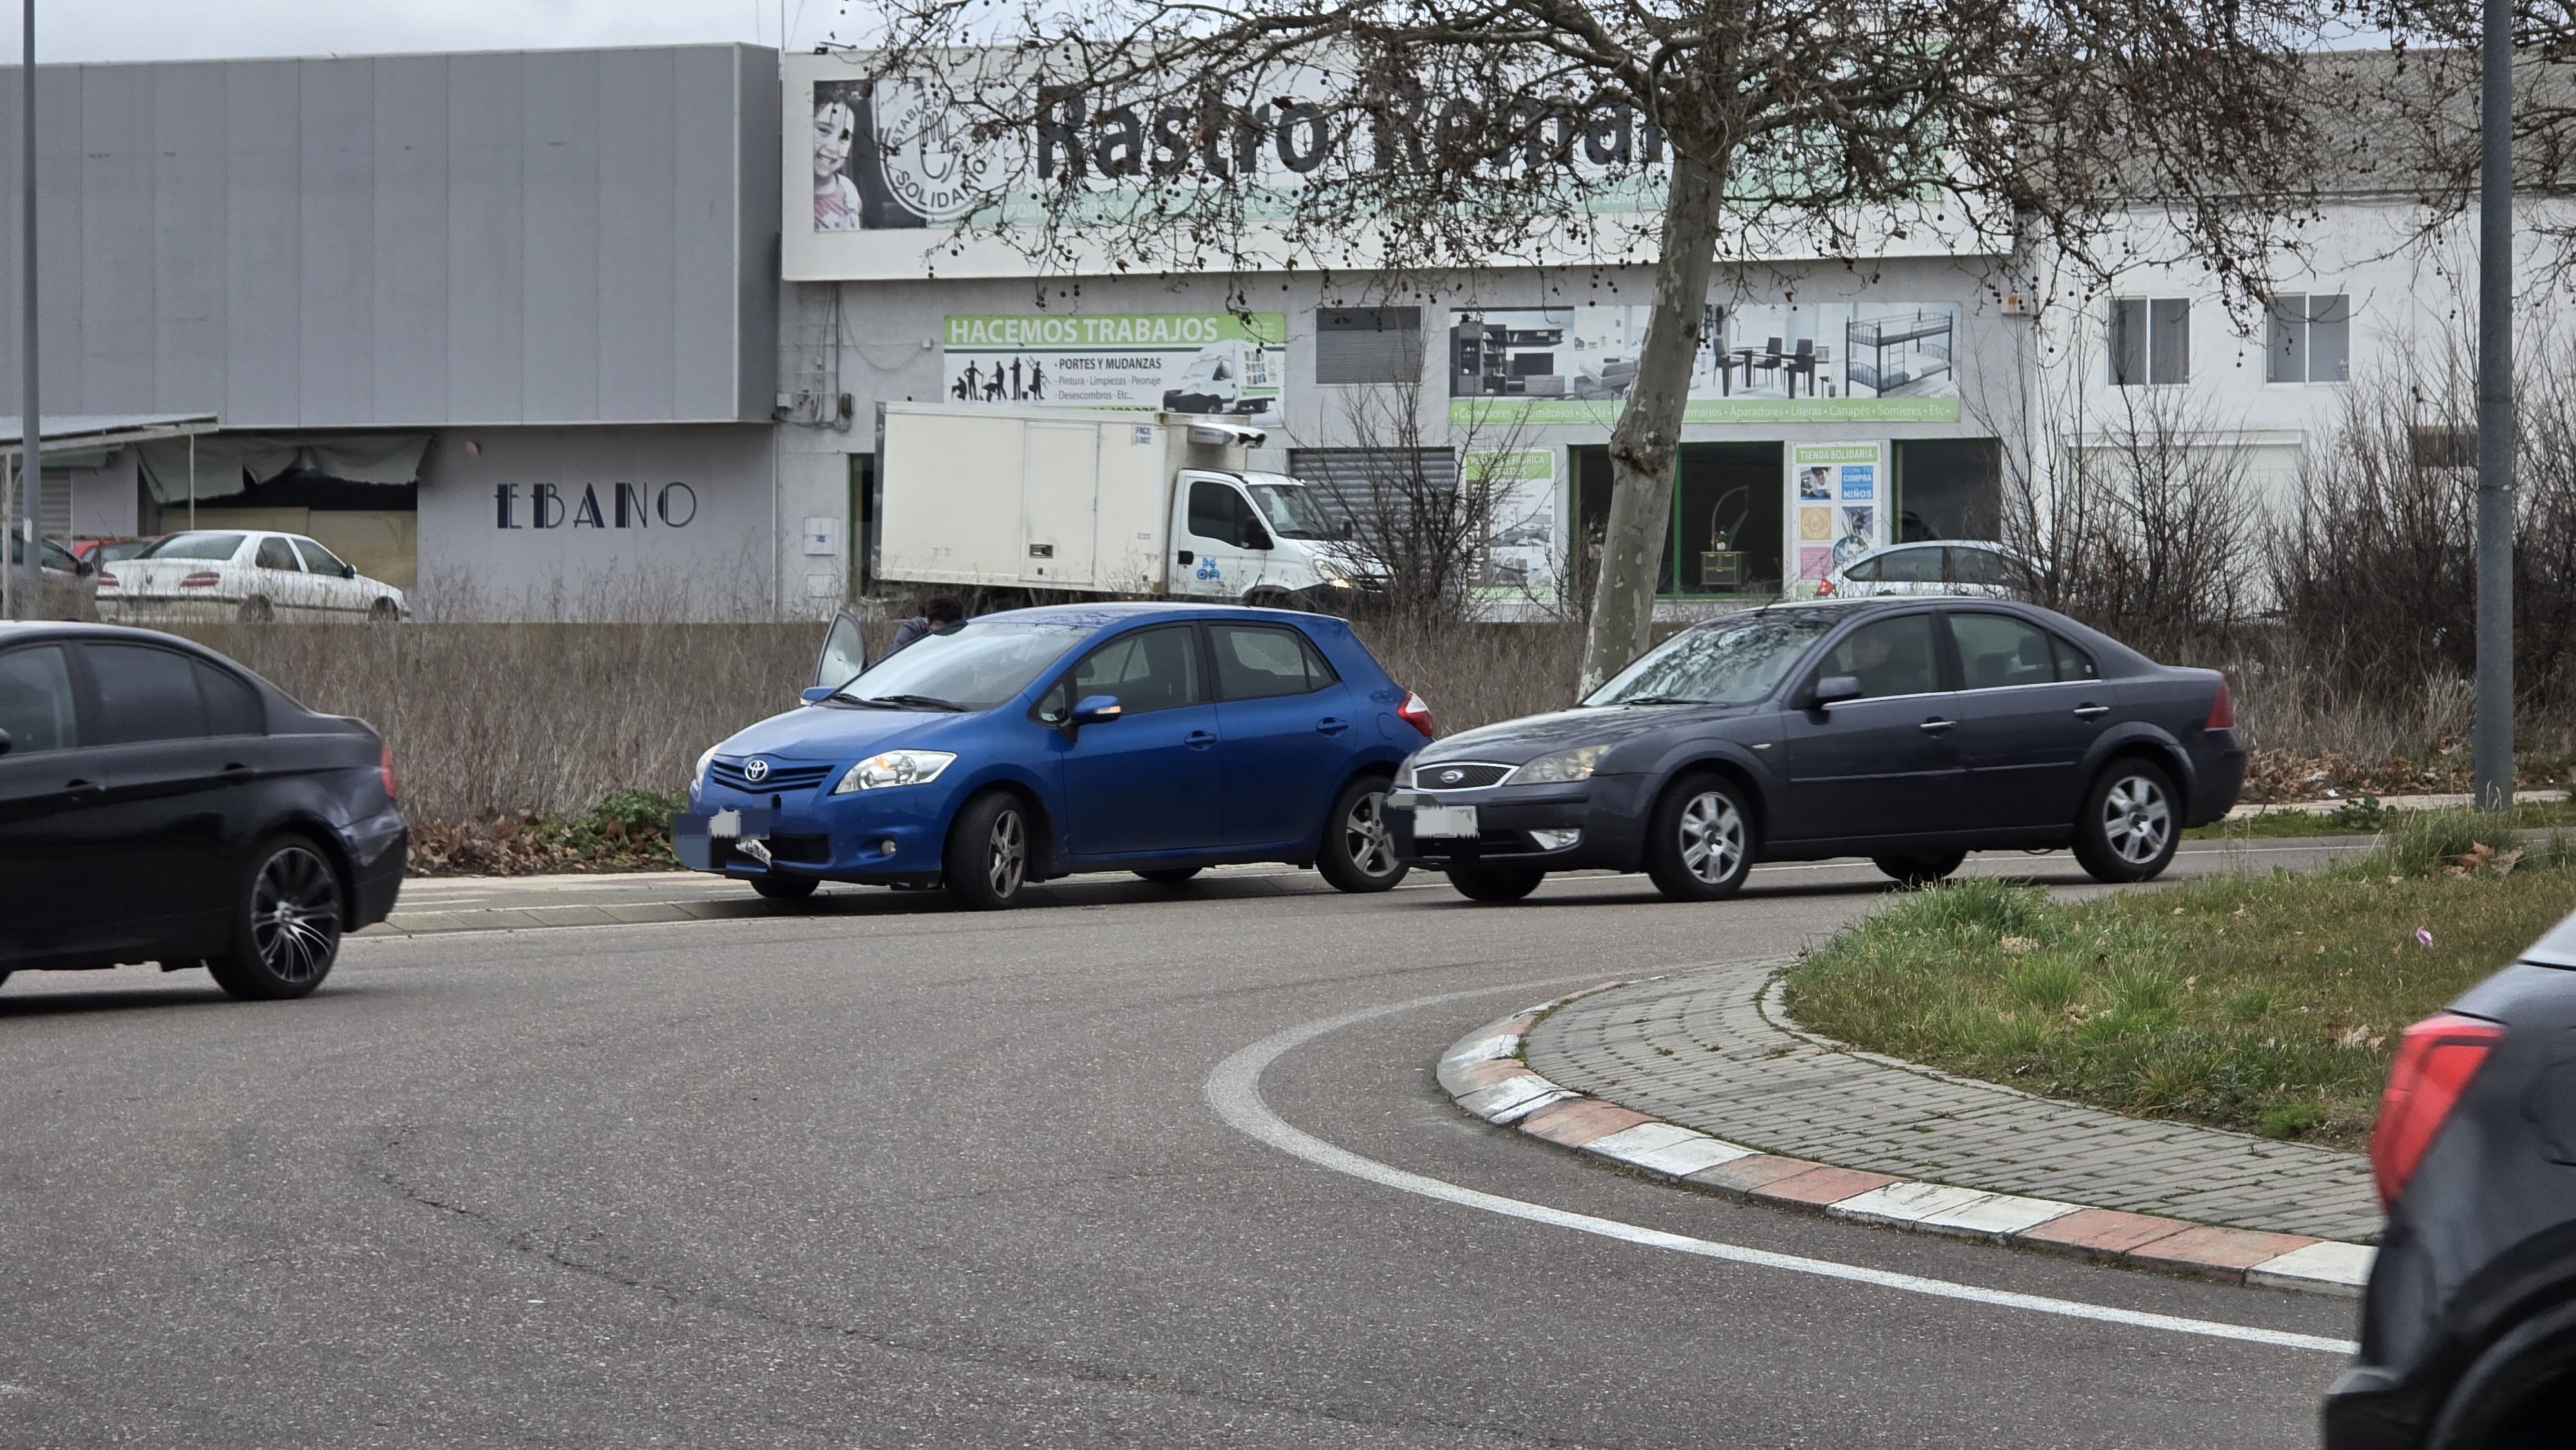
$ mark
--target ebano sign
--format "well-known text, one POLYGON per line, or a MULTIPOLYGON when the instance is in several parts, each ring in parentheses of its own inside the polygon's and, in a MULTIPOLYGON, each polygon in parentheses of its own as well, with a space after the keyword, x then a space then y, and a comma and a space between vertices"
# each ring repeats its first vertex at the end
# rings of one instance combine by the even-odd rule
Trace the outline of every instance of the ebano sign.
POLYGON ((505 483, 494 486, 497 530, 573 528, 621 529, 654 527, 685 528, 694 520, 698 502, 690 484, 674 481, 657 486, 627 482, 612 483, 605 508, 597 484, 580 484, 578 494, 570 493, 571 486, 551 482, 505 483))

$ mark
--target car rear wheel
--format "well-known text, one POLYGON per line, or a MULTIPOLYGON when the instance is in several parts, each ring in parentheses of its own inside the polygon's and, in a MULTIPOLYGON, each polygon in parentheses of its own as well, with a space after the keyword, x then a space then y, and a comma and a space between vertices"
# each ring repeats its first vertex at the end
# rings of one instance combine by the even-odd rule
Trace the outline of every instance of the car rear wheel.
POLYGON ((2117 883, 2146 881, 2163 872, 2178 846, 2180 824, 2177 793, 2169 775, 2157 765, 2133 757, 2114 760, 2088 788, 2074 832, 2073 851, 2080 865, 2098 881, 2117 883))
POLYGON ((943 876, 949 894, 958 905, 968 910, 997 910, 1013 906, 1026 884, 1030 855, 1029 816, 1018 798, 996 789, 974 799, 959 811, 946 840, 943 855, 943 876))
POLYGON ((266 597, 254 596, 242 601, 238 608, 238 619, 247 622, 265 622, 272 619, 274 612, 270 601, 266 597))
POLYGON ((1964 861, 1965 852, 1949 852, 1929 855, 1872 857, 1873 863, 1880 871, 1908 889, 1916 889, 1933 884, 1953 874, 1964 861))
POLYGON ((397 622, 400 615, 400 609, 392 598, 380 597, 371 602, 367 611, 367 620, 372 623, 387 624, 397 622))
POLYGON ((312 840, 298 835, 282 835, 265 840, 250 856, 251 867, 238 889, 229 951, 206 959, 211 976, 226 993, 241 1000, 282 1000, 300 998, 318 987, 334 965, 344 917, 344 894, 335 871, 312 840))
POLYGON ((758 895, 771 900, 797 900, 812 896, 820 883, 814 878, 770 875, 751 879, 750 884, 758 895))
POLYGON ((1188 867, 1139 870, 1132 873, 1145 881, 1165 885, 1177 885, 1188 881, 1200 874, 1202 867, 1188 867))
POLYGON ((1453 888, 1471 900, 1490 902, 1508 902, 1520 900, 1534 892, 1547 874, 1539 869, 1506 867, 1454 867, 1446 873, 1453 888))
POLYGON ((1347 784, 1335 797, 1315 866, 1327 882, 1343 892, 1370 893, 1389 890, 1404 879, 1409 869, 1397 858, 1386 820, 1387 779, 1366 775, 1347 784))
POLYGON ((1739 890, 1752 864, 1750 817, 1737 788, 1721 776, 1704 774, 1683 777, 1668 788, 1654 810, 1645 851, 1645 869, 1660 892, 1671 900, 1706 901, 1724 898, 1739 890))

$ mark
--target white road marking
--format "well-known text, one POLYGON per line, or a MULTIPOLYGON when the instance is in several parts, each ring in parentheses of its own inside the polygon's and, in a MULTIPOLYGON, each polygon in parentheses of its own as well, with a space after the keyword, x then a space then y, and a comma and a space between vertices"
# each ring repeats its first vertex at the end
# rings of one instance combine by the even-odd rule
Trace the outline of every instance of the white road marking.
POLYGON ((1204 1083, 1204 1096, 1219 1120, 1276 1149, 1326 1169, 1397 1190, 1498 1215, 1700 1257, 1863 1284, 1879 1288, 1988 1306, 2348 1357, 2358 1352, 2352 1341, 2003 1290, 1712 1241, 1501 1196, 1392 1167, 1330 1144, 1288 1124, 1269 1110, 1260 1093, 1260 1076, 1279 1057, 1314 1038, 1364 1021, 1454 1001, 1545 987, 1549 983, 1528 983, 1507 987, 1473 989, 1363 1009, 1285 1029, 1228 1056, 1204 1083))

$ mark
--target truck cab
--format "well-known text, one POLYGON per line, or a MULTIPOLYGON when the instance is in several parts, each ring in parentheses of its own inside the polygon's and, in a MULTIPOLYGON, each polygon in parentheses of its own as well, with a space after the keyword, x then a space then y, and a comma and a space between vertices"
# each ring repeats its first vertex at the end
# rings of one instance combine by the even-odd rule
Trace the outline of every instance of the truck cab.
POLYGON ((1282 474, 1185 469, 1179 473, 1173 493, 1171 593, 1177 596, 1269 604, 1300 596, 1320 601, 1357 588, 1358 580, 1323 509, 1300 481, 1282 474))

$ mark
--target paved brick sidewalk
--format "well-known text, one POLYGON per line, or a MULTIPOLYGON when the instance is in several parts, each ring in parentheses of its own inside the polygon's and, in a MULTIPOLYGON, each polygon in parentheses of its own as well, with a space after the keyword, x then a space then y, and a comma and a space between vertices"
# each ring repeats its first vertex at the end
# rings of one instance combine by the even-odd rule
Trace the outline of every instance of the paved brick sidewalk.
POLYGON ((1766 989, 1778 962, 1681 973, 1581 998, 1543 1020, 1526 1042, 1529 1067, 1557 1084, 1743 1145, 1853 1169, 2248 1229, 2358 1242, 2374 1240, 2381 1225, 2367 1160, 2356 1154, 2186 1124, 2140 1120, 2046 1099, 1856 1052, 1791 1030, 1766 989))

